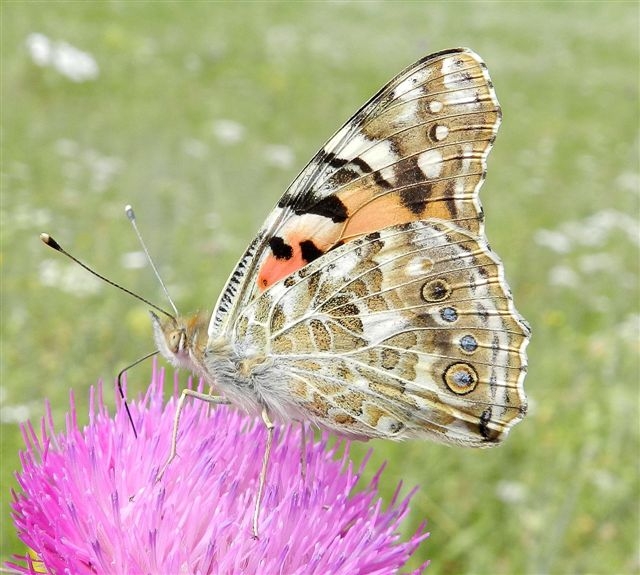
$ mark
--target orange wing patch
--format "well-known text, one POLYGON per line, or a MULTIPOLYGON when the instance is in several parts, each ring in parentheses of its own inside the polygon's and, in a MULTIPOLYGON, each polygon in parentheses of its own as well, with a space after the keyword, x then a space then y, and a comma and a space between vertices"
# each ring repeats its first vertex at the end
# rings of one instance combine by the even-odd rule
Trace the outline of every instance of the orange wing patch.
POLYGON ((288 276, 325 253, 334 246, 339 239, 342 224, 335 224, 329 219, 313 214, 306 214, 291 217, 276 235, 269 240, 270 251, 261 265, 257 280, 258 290, 263 291, 281 279, 288 276))
POLYGON ((395 192, 371 198, 361 204, 352 211, 353 215, 347 220, 336 241, 350 241, 360 236, 392 226, 429 218, 452 219, 452 215, 446 204, 442 202, 428 202, 427 197, 423 190, 418 190, 412 195, 395 192))
POLYGON ((359 187, 355 190, 338 194, 349 215, 343 222, 334 222, 331 218, 316 214, 292 215, 270 241, 270 252, 262 263, 257 281, 258 288, 262 291, 316 259, 337 245, 369 233, 393 226, 431 217, 451 220, 451 213, 442 202, 427 204, 425 190, 417 191, 412 195, 395 192, 379 195, 380 191, 359 187))

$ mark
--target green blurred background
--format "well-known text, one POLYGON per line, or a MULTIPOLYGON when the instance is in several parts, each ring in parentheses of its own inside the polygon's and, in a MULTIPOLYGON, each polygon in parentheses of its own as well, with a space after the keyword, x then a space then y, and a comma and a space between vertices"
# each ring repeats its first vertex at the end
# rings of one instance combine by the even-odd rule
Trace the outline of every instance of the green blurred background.
MULTIPOLYGON (((632 2, 404 3, 2 2, 2 356, 0 390, 2 559, 23 549, 11 525, 9 503, 21 442, 17 420, 40 421, 45 397, 52 401, 57 423, 62 423, 71 387, 84 414, 89 386, 101 378, 110 383, 120 369, 153 347, 146 307, 99 283, 41 244, 37 233, 46 231, 109 277, 164 305, 163 296, 149 270, 136 267, 138 246, 122 211, 126 203, 134 204, 143 233, 181 310, 210 309, 235 261, 282 192, 319 146, 374 92, 401 69, 423 55, 454 46, 470 46, 487 61, 504 113, 504 123, 489 162, 489 174, 482 193, 490 242, 503 259, 518 308, 534 327, 527 390, 531 400, 530 413, 500 449, 476 452, 421 442, 398 444, 375 442, 370 472, 387 459, 382 488, 388 499, 401 478, 407 487, 420 484, 406 532, 427 518, 431 535, 413 564, 431 558, 429 573, 638 573, 639 327, 638 3, 632 2), (98 67, 81 80, 34 61, 48 43, 63 41, 91 55, 98 67)), ((131 371, 128 388, 133 395, 145 390, 151 368, 148 364, 131 371)), ((368 446, 359 446, 354 457, 359 461, 368 446)))

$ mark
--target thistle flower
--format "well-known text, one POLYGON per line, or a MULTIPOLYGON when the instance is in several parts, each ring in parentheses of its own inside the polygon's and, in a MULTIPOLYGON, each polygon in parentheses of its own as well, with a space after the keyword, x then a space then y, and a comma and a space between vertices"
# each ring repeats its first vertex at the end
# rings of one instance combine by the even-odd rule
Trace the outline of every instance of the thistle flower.
POLYGON ((126 574, 335 574, 395 574, 427 536, 422 527, 405 542, 399 542, 398 530, 407 513, 411 495, 399 502, 397 492, 386 510, 376 490, 381 469, 368 486, 360 490, 355 487, 363 468, 355 472, 345 447, 342 457, 337 457, 337 445, 329 449, 326 437, 306 444, 307 474, 303 479, 300 464, 300 429, 296 426, 277 428, 260 515, 260 538, 251 537, 251 522, 266 435, 262 420, 249 418, 225 406, 210 407, 202 402, 188 401, 181 417, 177 456, 158 483, 155 476, 169 453, 177 393, 176 377, 172 399, 163 404, 164 373, 155 370, 145 399, 129 405, 139 434, 136 440, 121 404, 112 418, 103 402, 101 386, 91 390, 89 424, 82 430, 78 427, 73 395, 64 433, 55 433, 49 405, 38 435, 30 423, 22 427, 27 450, 21 453, 22 471, 16 474, 22 491, 13 495, 13 516, 20 538, 35 554, 17 557, 18 563, 9 565, 21 573, 126 574))

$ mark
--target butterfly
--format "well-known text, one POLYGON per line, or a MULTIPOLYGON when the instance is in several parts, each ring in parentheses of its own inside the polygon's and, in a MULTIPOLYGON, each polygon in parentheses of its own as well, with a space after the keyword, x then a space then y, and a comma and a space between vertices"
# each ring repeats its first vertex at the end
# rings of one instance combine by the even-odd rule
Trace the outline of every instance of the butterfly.
POLYGON ((501 111, 485 64, 473 51, 460 47, 426 56, 397 75, 348 120, 311 160, 286 191, 232 271, 210 317, 205 314, 162 319, 153 313, 154 336, 160 353, 174 365, 194 372, 210 386, 209 394, 185 389, 178 405, 172 452, 159 477, 176 454, 179 414, 187 396, 214 403, 229 403, 263 418, 268 432, 253 524, 254 536, 258 535, 259 506, 266 478, 274 422, 310 422, 318 427, 353 439, 428 439, 470 447, 487 447, 499 444, 526 413, 524 383, 530 327, 515 309, 500 259, 489 247, 484 232, 484 214, 477 194, 486 176, 486 160, 501 121, 501 111))

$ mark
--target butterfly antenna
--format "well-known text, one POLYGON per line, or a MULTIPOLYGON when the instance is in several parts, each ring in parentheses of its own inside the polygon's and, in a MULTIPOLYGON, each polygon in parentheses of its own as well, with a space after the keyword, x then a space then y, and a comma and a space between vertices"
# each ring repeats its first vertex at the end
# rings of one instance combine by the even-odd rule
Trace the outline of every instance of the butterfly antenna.
POLYGON ((166 297, 176 316, 180 315, 157 269, 143 239, 136 222, 135 214, 131 205, 125 205, 125 212, 132 226, 145 253, 147 259, 164 292, 166 297))
POLYGON ((158 354, 159 350, 157 350, 147 354, 133 362, 119 372, 117 378, 117 386, 122 400, 136 440, 138 436, 136 428, 127 402, 122 383, 122 379, 125 373, 130 369, 144 361, 158 354))
MULTIPOLYGON (((171 319, 175 319, 171 314, 141 296, 103 276, 66 251, 53 237, 46 233, 41 233, 40 238, 47 246, 61 253, 99 279, 142 302, 171 319)), ((137 431, 127 402, 122 383, 122 378, 125 372, 132 367, 155 355, 160 352, 156 351, 146 355, 132 363, 120 372, 117 377, 117 386, 125 407, 126 412, 135 436, 137 438, 137 431)))
POLYGON ((141 296, 103 276, 66 251, 53 237, 46 233, 41 233, 40 238, 42 242, 51 248, 63 254, 93 275, 123 292, 148 305, 155 310, 174 320, 174 316, 141 296))

